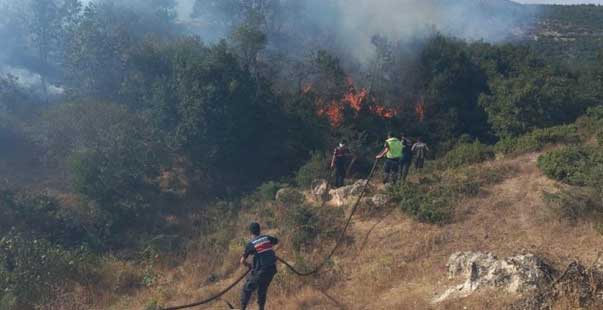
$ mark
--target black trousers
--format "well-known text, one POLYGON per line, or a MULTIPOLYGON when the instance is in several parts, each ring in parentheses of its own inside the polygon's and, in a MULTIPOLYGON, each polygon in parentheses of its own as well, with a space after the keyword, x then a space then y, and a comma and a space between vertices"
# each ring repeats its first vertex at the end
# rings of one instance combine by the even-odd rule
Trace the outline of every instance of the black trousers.
POLYGON ((268 288, 273 278, 277 271, 275 266, 271 267, 263 268, 257 271, 252 271, 251 275, 248 277, 241 294, 241 309, 243 310, 247 309, 248 304, 251 298, 253 293, 257 290, 257 294, 258 296, 257 301, 260 310, 264 310, 266 302, 268 288))
POLYGON ((335 184, 334 184, 336 188, 340 187, 344 185, 346 170, 346 160, 342 159, 338 159, 335 163, 335 184))
POLYGON ((424 166, 424 158, 417 158, 415 164, 415 168, 418 169, 422 169, 424 166))
POLYGON ((406 181, 411 164, 411 160, 405 160, 401 162, 401 171, 400 169, 401 178, 403 182, 406 181))
POLYGON ((384 165, 384 170, 385 174, 384 181, 385 184, 391 182, 396 183, 397 181, 400 168, 400 160, 398 159, 391 159, 387 158, 384 165))

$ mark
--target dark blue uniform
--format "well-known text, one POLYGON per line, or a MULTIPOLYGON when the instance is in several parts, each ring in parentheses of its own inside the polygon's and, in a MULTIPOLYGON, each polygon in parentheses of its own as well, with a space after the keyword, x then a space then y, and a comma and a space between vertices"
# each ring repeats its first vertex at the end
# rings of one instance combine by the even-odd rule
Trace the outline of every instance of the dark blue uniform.
POLYGON ((270 236, 266 236, 262 235, 255 238, 246 245, 243 256, 245 259, 252 255, 253 255, 253 265, 251 274, 248 278, 241 295, 241 308, 245 310, 254 291, 258 289, 258 301, 259 309, 263 310, 265 306, 268 287, 277 271, 276 268, 276 256, 273 250, 273 246, 278 244, 278 239, 270 236))

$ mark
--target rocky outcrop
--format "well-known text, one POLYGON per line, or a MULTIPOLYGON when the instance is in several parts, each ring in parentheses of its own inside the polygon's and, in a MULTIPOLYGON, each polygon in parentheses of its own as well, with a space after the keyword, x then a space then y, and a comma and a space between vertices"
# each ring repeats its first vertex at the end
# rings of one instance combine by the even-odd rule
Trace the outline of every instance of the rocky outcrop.
POLYGON ((370 198, 369 201, 373 207, 382 207, 389 203, 390 199, 388 195, 382 194, 376 194, 370 198))
POLYGON ((490 288, 503 289, 510 293, 523 293, 535 290, 551 282, 552 280, 552 268, 545 264, 544 261, 531 254, 521 255, 499 259, 491 253, 473 252, 457 252, 450 256, 447 264, 448 268, 449 278, 455 279, 460 277, 464 279, 463 283, 448 289, 442 294, 434 299, 433 302, 437 303, 447 299, 465 297, 477 290, 484 288, 490 288))
POLYGON ((311 187, 312 188, 311 192, 314 197, 318 200, 323 201, 325 200, 329 200, 328 184, 327 180, 323 179, 317 179, 319 180, 314 180, 311 187))
POLYGON ((368 180, 358 180, 353 184, 348 186, 344 186, 339 188, 330 190, 329 193, 332 203, 337 206, 343 206, 351 199, 359 196, 366 185, 368 180))
POLYGON ((575 261, 569 264, 565 270, 559 274, 557 278, 550 285, 543 287, 531 294, 524 296, 506 308, 506 310, 530 310, 553 309, 603 309, 603 259, 599 256, 597 261, 589 268, 575 261))

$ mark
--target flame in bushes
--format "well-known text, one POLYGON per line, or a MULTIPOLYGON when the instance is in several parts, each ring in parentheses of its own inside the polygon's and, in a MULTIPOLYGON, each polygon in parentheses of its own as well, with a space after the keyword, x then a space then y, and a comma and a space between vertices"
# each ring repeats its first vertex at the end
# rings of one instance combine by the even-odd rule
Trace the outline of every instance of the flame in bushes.
MULTIPOLYGON (((358 117, 362 113, 367 112, 382 118, 385 119, 390 119, 394 117, 399 113, 396 110, 379 105, 366 106, 369 102, 369 93, 367 89, 363 88, 358 90, 350 79, 348 79, 348 89, 347 91, 340 100, 333 100, 329 102, 325 102, 319 99, 317 103, 318 107, 318 114, 321 116, 326 116, 333 127, 340 127, 345 118, 345 110, 349 107, 354 114, 354 117, 358 117)), ((304 93, 307 93, 306 88, 304 88, 304 93)), ((371 98, 374 103, 375 98, 371 98)))

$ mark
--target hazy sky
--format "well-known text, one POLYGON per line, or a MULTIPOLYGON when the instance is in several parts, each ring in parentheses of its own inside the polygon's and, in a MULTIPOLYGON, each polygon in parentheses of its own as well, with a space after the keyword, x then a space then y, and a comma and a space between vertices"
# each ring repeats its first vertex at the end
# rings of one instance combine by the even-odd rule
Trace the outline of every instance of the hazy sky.
POLYGON ((599 4, 603 5, 603 0, 513 0, 513 1, 521 3, 540 4, 583 4, 587 3, 592 4, 599 4))

